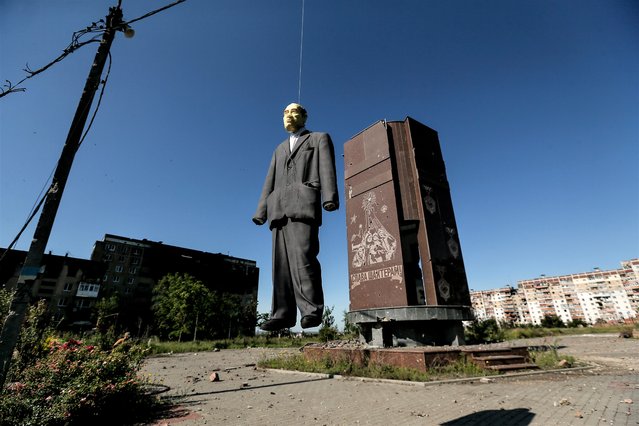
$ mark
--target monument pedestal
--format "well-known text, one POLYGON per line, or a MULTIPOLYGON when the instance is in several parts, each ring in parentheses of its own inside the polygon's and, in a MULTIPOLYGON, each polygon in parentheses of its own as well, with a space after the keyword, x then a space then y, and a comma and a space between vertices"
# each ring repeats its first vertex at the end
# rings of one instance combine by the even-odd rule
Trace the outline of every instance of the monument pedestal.
POLYGON ((358 324, 360 331, 360 340, 370 346, 377 347, 402 347, 450 345, 457 346, 465 344, 462 321, 473 319, 470 307, 466 306, 409 306, 400 307, 369 309, 350 311, 347 315, 349 322, 358 324))
POLYGON ((470 298, 450 193, 437 132, 410 118, 402 122, 377 122, 348 141, 344 147, 347 233, 348 239, 350 310, 347 320, 360 326, 362 340, 372 346, 460 345, 464 343, 462 321, 472 319, 470 298))

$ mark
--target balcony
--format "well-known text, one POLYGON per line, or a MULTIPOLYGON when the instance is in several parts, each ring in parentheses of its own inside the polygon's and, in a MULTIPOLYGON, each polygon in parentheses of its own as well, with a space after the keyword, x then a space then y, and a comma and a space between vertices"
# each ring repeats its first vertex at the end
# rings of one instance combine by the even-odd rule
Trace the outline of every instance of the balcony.
POLYGON ((100 284, 87 283, 81 282, 78 287, 78 290, 76 294, 77 297, 88 298, 97 298, 100 288, 100 284))

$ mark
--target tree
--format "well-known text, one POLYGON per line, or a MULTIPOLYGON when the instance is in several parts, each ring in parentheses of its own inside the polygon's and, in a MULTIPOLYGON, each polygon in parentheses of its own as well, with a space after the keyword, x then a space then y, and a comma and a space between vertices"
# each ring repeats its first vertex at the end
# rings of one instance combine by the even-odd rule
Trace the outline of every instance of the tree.
POLYGON ((470 344, 476 344, 500 342, 504 340, 504 333, 502 329, 499 328, 499 323, 493 318, 482 320, 473 320, 471 324, 465 329, 465 340, 470 344))
POLYGON ((257 303, 246 300, 246 296, 232 293, 210 290, 206 284, 187 274, 169 274, 160 280, 153 290, 153 304, 152 308, 156 330, 164 338, 182 340, 189 337, 194 339, 229 338, 241 335, 254 335, 257 318, 257 303))
POLYGON ((176 338, 181 341, 183 335, 196 336, 198 329, 206 329, 211 321, 212 309, 215 304, 215 296, 202 282, 187 274, 169 274, 160 280, 153 290, 154 295, 152 309, 154 313, 156 326, 161 335, 172 339, 176 338))
POLYGON ((264 313, 259 313, 257 314, 256 323, 258 327, 262 325, 263 323, 267 322, 270 318, 270 313, 266 312, 262 312, 264 313))
POLYGON ((339 336, 339 332, 335 326, 335 319, 333 315, 333 311, 334 307, 325 307, 324 312, 322 316, 322 322, 321 326, 319 330, 319 335, 320 339, 326 341, 330 340, 334 340, 339 336))
POLYGON ((3 288, 0 288, 0 324, 4 323, 4 321, 9 312, 13 296, 13 292, 3 288))
POLYGON ((562 319, 556 315, 548 315, 547 313, 541 321, 541 326, 544 328, 563 328, 566 326, 565 325, 562 319))
POLYGON ((108 324, 114 324, 116 320, 110 320, 118 315, 119 307, 119 301, 117 295, 113 295, 108 297, 105 297, 97 301, 94 307, 94 312, 97 317, 96 326, 98 329, 103 328, 108 328, 108 324))
POLYGON ((239 309, 240 313, 238 321, 238 333, 242 335, 253 336, 255 335, 255 330, 257 323, 258 319, 257 306, 257 300, 253 300, 247 303, 240 301, 239 309))
POLYGON ((343 313, 344 329, 344 334, 350 337, 356 337, 359 335, 360 329, 359 331, 359 326, 355 323, 350 322, 348 319, 348 311, 345 310, 343 313))
POLYGON ((573 319, 573 320, 567 323, 567 327, 574 328, 582 327, 586 327, 589 325, 584 320, 578 319, 573 319))

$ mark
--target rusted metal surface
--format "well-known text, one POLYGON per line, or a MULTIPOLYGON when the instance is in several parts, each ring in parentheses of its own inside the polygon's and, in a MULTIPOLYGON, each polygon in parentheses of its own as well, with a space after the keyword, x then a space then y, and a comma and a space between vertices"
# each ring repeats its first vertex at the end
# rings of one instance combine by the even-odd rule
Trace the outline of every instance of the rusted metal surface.
POLYGON ((420 305, 470 305, 470 298, 451 198, 437 132, 410 118, 400 122, 377 122, 351 139, 344 145, 347 235, 348 241, 350 306, 351 310, 420 305))
POLYGON ((346 209, 348 245, 350 305, 351 309, 390 306, 402 306, 408 303, 405 289, 399 223, 397 212, 397 195, 395 189, 386 126, 380 121, 345 144, 346 209))

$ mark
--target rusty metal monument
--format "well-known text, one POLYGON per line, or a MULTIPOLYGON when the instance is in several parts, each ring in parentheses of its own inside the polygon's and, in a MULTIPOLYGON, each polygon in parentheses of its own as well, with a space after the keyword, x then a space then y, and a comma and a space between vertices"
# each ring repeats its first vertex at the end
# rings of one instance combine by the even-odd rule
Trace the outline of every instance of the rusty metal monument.
POLYGON ((347 319, 360 327, 360 339, 371 346, 384 347, 397 346, 464 345, 462 321, 472 319, 470 296, 445 168, 437 132, 407 116, 404 121, 379 121, 356 135, 344 145, 347 237, 348 241, 350 309, 347 319))

